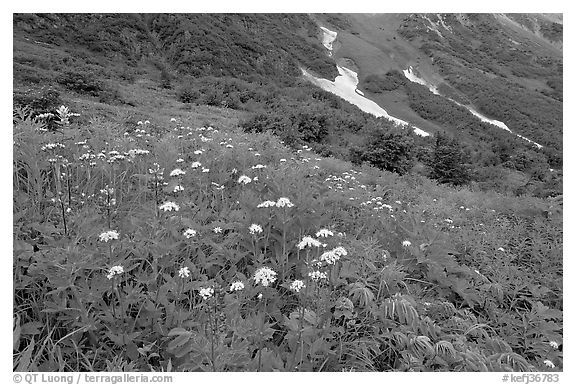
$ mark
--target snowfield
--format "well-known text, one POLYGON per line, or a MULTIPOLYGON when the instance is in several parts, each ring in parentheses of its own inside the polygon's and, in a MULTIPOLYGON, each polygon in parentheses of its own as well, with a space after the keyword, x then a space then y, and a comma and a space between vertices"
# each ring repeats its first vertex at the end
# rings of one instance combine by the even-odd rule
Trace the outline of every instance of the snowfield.
MULTIPOLYGON (((446 97, 447 99, 460 106, 464 107, 470 111, 473 115, 483 122, 490 124, 505 130, 511 133, 513 133, 505 123, 497 120, 491 119, 483 115, 474 109, 466 105, 460 103, 450 98, 446 97)), ((434 94, 442 96, 437 90, 437 87, 429 83, 425 80, 419 77, 415 74, 412 66, 408 66, 410 67, 402 71, 406 78, 412 82, 422 85, 426 87, 434 94)), ((539 148, 542 148, 543 146, 519 134, 514 134, 517 136, 533 144, 539 148)))
POLYGON ((324 33, 323 35, 323 39, 322 43, 329 51, 329 56, 332 56, 332 52, 333 48, 332 44, 334 40, 335 40, 337 36, 337 32, 328 30, 328 29, 324 27, 320 27, 324 33))
MULTIPOLYGON (((390 115, 381 107, 376 103, 357 92, 356 88, 358 84, 358 78, 356 72, 341 66, 337 66, 340 76, 337 76, 333 82, 327 79, 317 78, 302 68, 304 77, 324 90, 336 95, 355 105, 363 111, 371 114, 377 117, 382 117, 393 122, 398 125, 405 126, 409 126, 408 122, 394 117, 390 115)), ((415 127, 414 133, 421 136, 430 136, 428 132, 415 127)))
MULTIPOLYGON (((322 89, 338 96, 355 105, 363 111, 371 114, 377 117, 383 117, 401 126, 409 126, 408 122, 389 115, 383 108, 373 101, 365 97, 362 91, 356 89, 359 82, 357 73, 347 68, 337 65, 337 69, 340 75, 336 77, 333 82, 327 79, 317 78, 304 69, 301 70, 305 78, 322 89)), ((324 27, 320 27, 324 33, 323 38, 323 44, 330 52, 331 57, 332 51, 333 43, 337 36, 337 32, 329 30, 324 27)), ((414 133, 421 136, 429 136, 429 133, 414 126, 414 133)))
POLYGON ((427 82, 423 79, 419 78, 413 71, 412 65, 408 67, 410 68, 403 70, 403 73, 406 78, 412 82, 420 84, 428 88, 433 94, 440 95, 438 92, 436 87, 427 82))

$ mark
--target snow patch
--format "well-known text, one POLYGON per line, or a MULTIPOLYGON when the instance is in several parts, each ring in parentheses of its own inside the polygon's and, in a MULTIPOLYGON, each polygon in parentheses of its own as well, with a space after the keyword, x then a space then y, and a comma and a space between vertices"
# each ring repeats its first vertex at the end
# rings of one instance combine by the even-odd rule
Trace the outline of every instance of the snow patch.
MULTIPOLYGON (((488 118, 469 106, 462 104, 450 98, 446 97, 447 99, 460 106, 464 107, 470 111, 473 115, 483 122, 490 124, 505 130, 511 133, 513 133, 505 123, 497 120, 488 118)), ((412 82, 426 86, 433 94, 440 95, 436 87, 427 82, 423 79, 417 76, 414 71, 411 65, 409 68, 403 71, 405 77, 412 82)), ((543 146, 519 134, 514 134, 517 136, 535 145, 539 149, 543 147, 543 146)))
POLYGON ((336 39, 337 35, 337 32, 333 31, 330 30, 324 27, 320 27, 323 32, 323 37, 322 44, 327 48, 329 52, 329 56, 332 56, 333 44, 333 43, 336 39))
MULTIPOLYGON (((337 69, 340 75, 336 77, 333 82, 327 79, 317 78, 302 68, 304 77, 324 90, 336 95, 355 105, 363 111, 371 114, 377 117, 382 117, 393 122, 398 125, 403 126, 409 126, 408 122, 389 115, 386 111, 373 101, 363 96, 357 89, 358 81, 358 77, 357 73, 347 68, 337 65, 337 69)), ((431 135, 425 131, 415 127, 414 131, 417 135, 424 136, 431 135)))
POLYGON ((405 77, 412 82, 420 84, 426 87, 433 93, 437 95, 439 95, 437 88, 423 79, 419 77, 415 74, 412 66, 409 66, 409 68, 403 71, 405 77))
POLYGON ((427 30, 431 30, 435 32, 439 37, 443 38, 443 36, 438 29, 438 28, 437 24, 431 21, 426 15, 421 16, 431 24, 431 28, 430 26, 427 26, 427 30))

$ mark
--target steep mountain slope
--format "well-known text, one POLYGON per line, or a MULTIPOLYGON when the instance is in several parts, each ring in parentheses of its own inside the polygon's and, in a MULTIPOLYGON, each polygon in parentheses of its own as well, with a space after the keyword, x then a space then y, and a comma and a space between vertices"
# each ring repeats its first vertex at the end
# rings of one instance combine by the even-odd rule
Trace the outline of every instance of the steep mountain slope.
MULTIPOLYGON (((400 14, 372 15, 354 14, 339 16, 340 24, 345 29, 339 33, 339 43, 336 47, 335 57, 352 59, 359 70, 361 85, 392 71, 404 71, 411 67, 427 82, 439 89, 441 94, 473 107, 483 114, 502 121, 515 132, 553 149, 546 153, 553 159, 554 167, 559 167, 558 158, 553 153, 561 152, 562 114, 562 66, 561 35, 562 25, 536 15, 435 15, 410 15, 400 14)), ((389 90, 372 96, 402 119, 416 121, 415 115, 423 116, 415 107, 407 92, 400 90, 389 90)), ((329 19, 336 24, 335 17, 320 17, 321 22, 329 23, 329 19)))
MULTIPOLYGON (((531 30, 509 15, 409 15, 401 14, 367 15, 239 15, 125 14, 119 15, 27 14, 14 16, 14 93, 16 105, 34 105, 38 113, 46 112, 57 104, 55 95, 92 98, 112 105, 138 105, 146 89, 159 87, 172 97, 185 103, 224 106, 251 114, 244 127, 258 131, 272 130, 289 142, 306 142, 322 153, 352 160, 351 148, 366 146, 373 129, 394 130, 390 122, 366 114, 340 99, 318 89, 304 79, 302 69, 318 78, 331 82, 339 75, 337 64, 358 74, 357 91, 391 115, 432 134, 448 133, 458 139, 464 152, 468 153, 472 181, 482 188, 523 194, 554 195, 561 191, 562 63, 561 49, 553 43, 561 40, 557 24, 542 16, 531 30), (338 33, 330 51, 322 45, 323 27, 338 33), (542 149, 516 135, 520 135, 542 145, 542 149)), ((415 170, 426 175, 434 145, 434 138, 415 138, 414 154, 415 170)))

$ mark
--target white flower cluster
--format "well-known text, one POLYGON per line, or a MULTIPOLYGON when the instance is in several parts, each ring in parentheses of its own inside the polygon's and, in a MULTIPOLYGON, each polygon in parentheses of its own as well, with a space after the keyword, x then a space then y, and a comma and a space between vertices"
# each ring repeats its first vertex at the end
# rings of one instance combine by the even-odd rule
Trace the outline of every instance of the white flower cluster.
POLYGON ((180 185, 176 185, 173 190, 174 193, 178 193, 184 191, 184 187, 180 185))
POLYGON ((201 288, 199 291, 200 296, 205 300, 206 300, 212 297, 214 293, 214 289, 210 287, 206 288, 201 288))
POLYGON ((107 276, 107 277, 109 280, 113 278, 117 275, 124 273, 124 270, 122 266, 118 265, 110 268, 108 273, 107 276))
POLYGON ((404 247, 408 247, 412 245, 412 243, 408 240, 404 240, 402 243, 402 244, 404 247))
POLYGON ((290 198, 282 197, 281 198, 280 197, 276 203, 277 208, 278 207, 285 207, 290 208, 294 207, 294 204, 288 199, 290 198))
POLYGON ((553 349, 558 349, 559 346, 557 342, 553 341, 550 341, 549 344, 553 349))
POLYGON ((336 263, 341 257, 341 256, 345 256, 347 255, 347 251, 341 246, 338 247, 330 251, 325 252, 320 256, 320 260, 330 265, 332 265, 336 263))
POLYGON ((301 289, 305 287, 305 285, 303 281, 299 280, 294 280, 290 286, 290 289, 296 292, 297 293, 299 293, 301 289))
POLYGON ((192 238, 192 237, 196 236, 197 232, 193 229, 189 228, 188 229, 184 231, 183 235, 188 239, 192 238))
POLYGON ((250 167, 253 169, 260 169, 268 167, 266 165, 258 164, 257 165, 250 167))
POLYGON ((179 168, 176 168, 170 172, 170 176, 172 177, 176 177, 181 176, 186 174, 186 172, 179 168))
POLYGON ((178 204, 168 201, 159 206, 160 209, 166 212, 167 211, 179 211, 180 208, 179 208, 178 204))
POLYGON ((312 271, 314 272, 309 272, 308 275, 312 280, 317 281, 321 279, 327 279, 327 277, 326 273, 319 271, 312 271))
POLYGON ((324 237, 324 238, 329 236, 333 236, 334 234, 333 232, 328 229, 321 229, 316 233, 316 237, 324 237))
POLYGON ((300 250, 304 249, 306 247, 324 247, 327 246, 323 244, 319 241, 315 239, 310 236, 304 236, 297 246, 300 250))
POLYGON ((265 208, 274 207, 276 204, 276 202, 268 200, 265 201, 257 205, 257 208, 265 208))
POLYGON ((119 238, 119 234, 117 231, 113 230, 109 230, 100 234, 99 239, 102 242, 107 242, 111 240, 116 240, 119 238))
POLYGON ((266 287, 271 283, 275 282, 277 273, 272 270, 272 269, 266 267, 262 267, 256 271, 254 276, 254 280, 257 285, 259 283, 266 287))
POLYGON ((189 277, 190 273, 190 271, 188 267, 184 266, 185 267, 180 268, 178 273, 180 278, 185 278, 189 277))
POLYGON ((252 181, 253 180, 249 177, 245 175, 239 176, 238 183, 246 184, 244 185, 251 183, 252 181))
POLYGON ((547 367, 551 368, 555 368, 555 364, 550 360, 544 360, 543 362, 547 367))
POLYGON ((138 149, 132 149, 127 152, 127 154, 132 157, 133 157, 137 155, 146 155, 150 153, 148 150, 138 149))
POLYGON ((254 235, 258 233, 262 233, 263 231, 262 227, 260 225, 256 224, 251 224, 249 228, 249 231, 251 235, 254 235))
POLYGON ((214 233, 219 234, 217 233, 222 233, 222 228, 220 227, 216 227, 213 229, 214 233))
POLYGON ((243 290, 245 286, 244 285, 241 281, 235 281, 237 282, 233 282, 230 287, 230 291, 238 291, 243 290))
POLYGON ((53 150, 57 148, 65 148, 65 145, 60 143, 49 143, 41 147, 41 149, 42 151, 53 150))
POLYGON ((196 161, 191 164, 191 168, 196 168, 201 167, 201 163, 197 161, 196 161))

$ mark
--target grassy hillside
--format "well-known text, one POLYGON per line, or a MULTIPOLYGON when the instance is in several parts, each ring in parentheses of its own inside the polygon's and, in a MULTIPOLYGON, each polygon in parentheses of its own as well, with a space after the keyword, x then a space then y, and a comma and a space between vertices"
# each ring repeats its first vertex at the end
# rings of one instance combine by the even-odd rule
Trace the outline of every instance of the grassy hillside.
POLYGON ((293 150, 268 133, 248 134, 237 126, 242 114, 220 107, 193 107, 173 101, 161 89, 149 91, 150 100, 165 102, 160 106, 111 106, 92 100, 74 99, 75 109, 59 112, 53 121, 59 130, 46 132, 46 121, 21 112, 14 122, 14 368, 18 371, 141 371, 314 371, 369 370, 394 371, 562 370, 562 227, 555 203, 531 197, 518 198, 446 187, 415 175, 404 176, 317 155, 306 148, 293 150))
MULTIPOLYGON (((521 142, 499 138, 504 132, 473 123, 464 112, 407 80, 392 68, 362 80, 372 95, 393 94, 411 111, 440 129, 453 124, 463 132, 423 139, 359 111, 355 107, 301 80, 300 65, 328 79, 335 76, 333 60, 325 55, 314 19, 348 31, 350 37, 364 33, 340 16, 268 15, 14 15, 13 229, 14 371, 563 371, 562 198, 541 198, 561 192, 561 174, 540 173, 549 167, 550 155, 528 152, 521 142), (456 188, 426 177, 433 174, 456 183, 455 171, 472 179, 456 188)), ((467 98, 465 89, 452 91, 467 98)))

